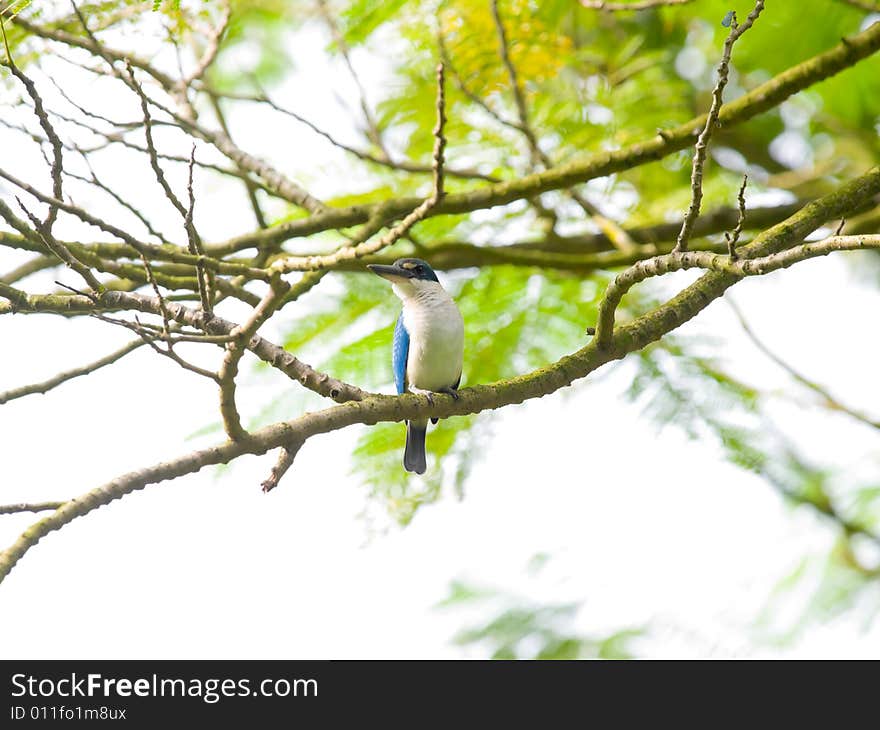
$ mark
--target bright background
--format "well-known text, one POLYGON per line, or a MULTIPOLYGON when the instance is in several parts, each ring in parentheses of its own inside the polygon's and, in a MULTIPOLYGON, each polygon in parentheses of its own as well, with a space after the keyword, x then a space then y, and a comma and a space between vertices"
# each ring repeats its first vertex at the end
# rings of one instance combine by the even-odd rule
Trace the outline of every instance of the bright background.
MULTIPOLYGON (((713 446, 687 440, 675 427, 659 429, 621 396, 635 370, 626 364, 576 384, 572 391, 504 410, 460 500, 450 497, 421 510, 406 529, 364 517, 365 496, 347 461, 357 428, 310 440, 279 488, 267 496, 259 490, 275 456, 245 457, 229 470, 213 469, 139 491, 70 524, 32 549, 0 587, 0 654, 5 658, 408 658, 485 656, 479 647, 461 648, 450 639, 484 610, 437 607, 456 579, 539 602, 583 602, 574 620, 575 630, 598 637, 624 628, 646 628, 632 648, 644 657, 874 657, 880 647, 880 630, 872 619, 880 589, 838 619, 814 622, 789 635, 808 597, 803 588, 773 600, 778 583, 807 555, 827 552, 835 529, 809 508, 794 508, 762 480, 727 464, 713 446)), ((0 408, 1 502, 52 500, 78 495, 122 473, 213 443, 219 436, 186 438, 217 418, 215 389, 144 347, 113 366, 42 396, 28 396, 0 408)), ((789 271, 736 285, 732 293, 764 340, 843 399, 870 413, 880 413, 876 344, 866 334, 880 308, 878 290, 852 274, 868 259, 845 255, 801 264, 789 271)), ((1 318, 0 391, 99 358, 132 336, 96 321, 18 314, 1 318)), ((271 158, 280 169, 316 169, 314 193, 334 184, 333 171, 348 175, 345 156, 283 119, 240 113, 230 119, 240 146, 271 158)), ((308 98, 313 114, 343 138, 355 135, 331 90, 351 89, 342 65, 324 56, 326 37, 311 27, 291 37, 309 73, 295 73, 277 99, 308 98)), ((877 461, 876 439, 868 430, 813 407, 808 394, 801 405, 780 406, 780 417, 802 444, 860 469, 877 461)), ((729 337, 728 357, 744 380, 782 389, 790 381, 743 337, 727 305, 718 301, 681 331, 729 337)), ((197 221, 209 241, 251 224, 237 187, 215 186, 198 200, 197 221)), ((252 411, 296 385, 244 366, 243 411, 252 411)), ((34 165, 35 151, 12 143, 19 138, 0 128, 2 166, 34 182, 46 182, 34 165)), ((0 545, 10 544, 35 516, 0 516, 0 545)), ((65 84, 83 83, 70 69, 47 58, 43 69, 65 84)), ((154 185, 149 169, 127 168, 132 191, 154 185)), ((386 70, 360 58, 369 91, 381 83, 386 70)), ((32 71, 47 100, 56 100, 43 74, 32 71)), ((0 270, 18 262, 0 248, 0 270)), ((670 290, 693 278, 687 275, 668 279, 670 290)), ((80 85, 72 94, 101 98, 80 85)), ((272 325, 261 334, 279 337, 272 325)))

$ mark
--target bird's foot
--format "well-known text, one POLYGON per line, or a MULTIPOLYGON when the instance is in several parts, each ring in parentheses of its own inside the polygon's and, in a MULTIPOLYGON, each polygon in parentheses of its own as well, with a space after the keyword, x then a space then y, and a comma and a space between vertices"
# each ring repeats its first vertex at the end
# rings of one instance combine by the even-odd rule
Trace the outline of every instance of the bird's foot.
POLYGON ((444 388, 439 390, 438 392, 449 395, 455 400, 459 400, 460 397, 457 389, 452 387, 447 387, 449 388, 444 388))
POLYGON ((433 392, 429 390, 419 389, 420 388, 411 387, 410 390, 415 394, 425 396, 429 404, 433 407, 435 404, 433 397, 433 392))

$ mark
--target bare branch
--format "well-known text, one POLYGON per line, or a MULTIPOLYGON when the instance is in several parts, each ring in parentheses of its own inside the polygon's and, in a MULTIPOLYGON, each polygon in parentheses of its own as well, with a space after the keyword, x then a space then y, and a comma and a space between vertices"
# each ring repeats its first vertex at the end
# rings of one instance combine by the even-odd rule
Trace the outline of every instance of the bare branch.
POLYGON ((0 505, 0 515, 30 512, 55 511, 66 503, 62 501, 56 502, 28 503, 9 504, 7 505, 0 505))
MULTIPOLYGON (((545 171, 524 176, 514 180, 461 193, 450 194, 432 211, 432 215, 459 214, 530 198, 547 191, 565 188, 657 160, 691 145, 696 134, 705 127, 706 116, 702 115, 652 138, 617 150, 607 151, 545 171)), ((734 126, 776 106, 795 93, 856 64, 880 49, 880 24, 874 24, 861 33, 850 37, 832 49, 792 67, 722 107, 717 121, 723 127, 734 126)), ((366 222, 379 207, 384 207, 388 215, 394 217, 412 209, 419 201, 411 197, 388 202, 331 209, 306 219, 282 224, 267 230, 230 239, 225 245, 235 250, 250 247, 261 247, 326 230, 357 225, 366 222)))
MULTIPOLYGON (((149 327, 145 326, 135 317, 134 321, 113 318, 99 313, 93 313, 92 316, 101 321, 126 328, 136 333, 142 340, 146 344, 158 354, 168 358, 175 362, 183 369, 215 382, 220 382, 217 373, 213 372, 192 364, 180 356, 174 349, 170 335, 166 335, 166 347, 162 348, 155 343, 159 337, 151 332, 149 327)), ((163 304, 162 299, 159 306, 163 304)))
POLYGON ((89 268, 76 258, 64 244, 55 239, 51 232, 49 220, 42 222, 26 208, 20 199, 16 198, 20 208, 24 211, 47 248, 59 258, 66 265, 80 275, 93 291, 100 292, 104 290, 104 285, 98 281, 89 268))
MULTIPOLYGON (((54 514, 30 526, 0 557, 0 581, 4 578, 26 552, 46 535, 101 506, 148 485, 195 472, 211 464, 225 463, 247 453, 262 454, 269 450, 302 443, 316 434, 331 432, 353 424, 463 415, 521 402, 555 392, 610 361, 641 348, 689 320, 740 279, 748 265, 762 267, 764 271, 833 250, 849 250, 860 246, 880 247, 880 237, 842 237, 785 250, 794 240, 807 234, 828 220, 839 218, 880 192, 880 168, 875 168, 826 197, 807 206, 785 222, 761 234, 743 253, 753 259, 734 263, 726 256, 718 256, 703 267, 720 269, 706 274, 670 301, 613 333, 605 324, 609 342, 600 347, 598 338, 577 352, 537 371, 500 383, 470 387, 459 391, 457 399, 444 395, 435 395, 433 405, 414 393, 397 396, 372 395, 260 429, 245 440, 231 441, 187 454, 176 459, 121 476, 60 507, 54 514)), ((102 303, 123 302, 153 310, 156 302, 129 294, 109 291, 101 296, 102 303)), ((701 253, 687 252, 666 257, 683 265, 698 261, 701 253)), ((208 328, 221 321, 219 317, 204 323, 204 312, 191 314, 208 328)), ((184 309, 172 305, 171 315, 185 320, 184 309)), ((255 335, 249 346, 255 353, 261 347, 255 335)), ((0 295, 7 296, 11 288, 0 284, 0 295)), ((86 297, 80 297, 78 304, 95 306, 86 297)), ((35 298, 26 296, 24 303, 38 306, 35 298)))
MULTIPOLYGON (((434 145, 432 158, 433 184, 431 195, 414 209, 385 235, 372 242, 366 241, 353 246, 348 245, 329 255, 300 257, 294 256, 284 256, 271 265, 271 270, 281 272, 318 270, 330 267, 343 260, 351 260, 375 253, 396 243, 417 223, 424 219, 430 212, 440 204, 444 196, 444 152, 446 141, 444 134, 445 116, 445 89, 444 68, 441 62, 436 69, 437 82, 436 121, 433 131, 434 145)), ((379 225, 385 218, 384 209, 379 207, 367 227, 379 225)))
POLYGON ((149 101, 141 86, 134 75, 134 71, 130 63, 126 63, 126 68, 128 72, 128 81, 130 86, 138 95, 143 116, 144 130, 150 165, 159 184, 168 200, 185 220, 187 216, 187 209, 173 191, 168 183, 158 159, 158 155, 154 141, 152 131, 153 124, 149 108, 149 101))
POLYGON ((62 43, 69 46, 83 49, 114 62, 123 62, 127 60, 135 67, 147 73, 166 90, 172 89, 176 83, 174 79, 156 69, 148 62, 136 56, 111 49, 96 41, 90 30, 86 28, 88 39, 57 29, 47 28, 36 24, 18 15, 13 19, 13 23, 29 33, 45 39, 62 43))
MULTIPOLYGON (((160 302, 156 298, 120 291, 106 291, 93 299, 85 296, 47 295, 29 295, 11 286, 0 283, 0 296, 9 300, 15 306, 6 308, 0 302, 0 314, 15 311, 25 312, 88 313, 126 310, 160 315, 160 302)), ((259 358, 308 389, 338 402, 364 399, 373 394, 314 369, 282 348, 256 335, 247 344, 247 348, 259 358)), ((190 309, 176 302, 165 301, 165 305, 169 315, 175 322, 193 327, 210 335, 229 335, 237 325, 218 316, 206 320, 204 312, 190 309)))
POLYGON ((186 77, 181 80, 178 85, 181 92, 185 94, 187 89, 196 81, 201 79, 217 58, 223 36, 228 28, 231 16, 231 9, 229 0, 225 0, 222 4, 221 16, 217 26, 212 31, 208 39, 207 47, 198 62, 195 69, 186 77))
POLYGON ((90 177, 86 177, 69 171, 64 172, 68 177, 85 182, 98 188, 115 200, 119 205, 123 207, 135 216, 142 224, 150 234, 166 245, 172 245, 152 224, 148 218, 136 207, 125 199, 110 187, 101 181, 96 175, 86 154, 82 154, 82 158, 89 170, 90 177))
POLYGON ((757 0, 754 8, 742 25, 738 25, 735 12, 729 13, 730 31, 724 43, 722 58, 717 70, 718 80, 712 92, 712 101, 705 125, 695 145, 692 167, 691 183, 692 199, 676 243, 675 252, 686 251, 693 226, 700 212, 702 197, 703 169, 707 154, 709 141, 713 133, 721 112, 723 92, 728 80, 729 67, 733 45, 752 25, 764 8, 764 0, 757 0))
MULTIPOLYGON (((42 202, 56 205, 62 210, 121 239, 133 249, 132 253, 154 256, 162 260, 186 264, 197 267, 200 263, 213 272, 232 275, 242 275, 248 278, 268 281, 270 273, 266 270, 232 262, 221 261, 207 256, 196 256, 181 250, 176 252, 173 248, 156 246, 139 241, 122 229, 90 214, 81 208, 53 198, 42 193, 31 185, 0 169, 0 177, 7 180, 42 202)), ((24 231, 14 225, 26 238, 33 239, 35 234, 25 226, 24 231)), ((6 215, 7 208, 0 200, 0 217, 10 220, 6 215)))
POLYGON ((57 265, 57 258, 53 256, 46 256, 40 255, 29 260, 0 277, 0 282, 7 284, 12 284, 34 273, 53 267, 57 265))
POLYGON ((279 449, 279 453, 277 461, 273 466, 268 477, 261 483, 262 491, 266 494, 277 486, 280 480, 293 464, 296 455, 304 442, 299 442, 279 449))
POLYGON ((661 7, 666 7, 679 6, 691 3, 694 0, 636 0, 633 2, 608 2, 604 0, 579 0, 580 4, 585 8, 615 12, 638 11, 654 9, 661 7))
MULTIPOLYGON (((63 162, 62 143, 49 119, 42 100, 33 81, 18 68, 10 52, 6 35, 5 24, 0 16, 0 29, 2 33, 9 67, 12 73, 24 86, 34 105, 34 112, 52 147, 53 155, 51 166, 51 176, 53 184, 53 196, 57 199, 61 199, 63 195, 63 185, 62 176, 63 162)), ((59 211, 56 206, 50 205, 48 214, 44 222, 45 231, 50 235, 59 211)))
POLYGON ((328 27, 354 83, 358 91, 360 105, 366 125, 367 137, 380 151, 385 160, 390 160, 390 156, 387 151, 378 126, 367 101, 366 91, 352 62, 348 45, 327 5, 326 0, 317 0, 318 9, 328 27))
POLYGON ((188 172, 188 183, 187 187, 189 204, 184 217, 184 225, 187 235, 189 252, 197 258, 196 269, 197 267, 198 289, 202 307, 208 317, 212 316, 213 310, 212 298, 213 286, 213 280, 204 263, 204 253, 200 237, 194 225, 193 220, 195 201, 193 186, 193 172, 195 161, 195 144, 193 144, 188 172))
MULTIPOLYGON (((617 276, 607 288, 599 309, 599 315, 596 330, 596 339, 600 346, 609 346, 614 324, 614 314, 624 294, 635 285, 647 279, 675 271, 699 268, 728 275, 737 280, 742 277, 767 274, 790 266, 801 261, 839 251, 847 251, 880 247, 880 235, 860 235, 856 236, 833 236, 818 242, 804 244, 768 255, 734 260, 727 256, 706 252, 691 251, 670 253, 639 262, 617 276)), ((760 236, 749 247, 753 252, 764 238, 760 236)))
POLYGON ((83 366, 62 372, 44 381, 11 389, 0 393, 0 406, 12 400, 33 394, 44 394, 58 386, 80 376, 87 375, 116 362, 145 343, 141 340, 135 340, 98 360, 83 366))
MULTIPOLYGON (((827 389, 815 381, 807 377, 772 350, 765 342, 760 339, 749 324, 738 305, 731 299, 727 297, 726 301, 736 317, 743 331, 755 347, 786 372, 796 381, 818 395, 826 407, 845 414, 860 422, 873 428, 880 429, 880 420, 874 420, 862 412, 845 405, 831 394, 827 389)), ((832 238, 842 238, 836 236, 832 238)))
POLYGON ((218 373, 218 380, 220 388, 220 409, 225 431, 231 440, 240 440, 249 437, 242 425, 235 401, 236 381, 239 363, 246 350, 246 345, 256 333, 259 328, 277 309, 290 289, 289 285, 278 276, 270 281, 268 291, 246 321, 229 333, 231 338, 226 347, 226 351, 218 373))
MULTIPOLYGON (((432 166, 420 164, 411 161, 380 157, 342 142, 337 139, 308 119, 297 113, 276 103, 262 90, 259 95, 238 95, 226 93, 221 95, 225 98, 234 99, 266 105, 279 113, 289 117, 302 124, 337 148, 365 162, 404 172, 423 174, 433 174, 432 166)), ((481 180, 493 183, 499 182, 499 177, 483 173, 476 169, 451 167, 446 165, 446 176, 464 179, 481 180)), ((209 91, 211 95, 220 96, 219 92, 209 91)))
POLYGON ((725 232, 725 238, 727 243, 729 257, 735 261, 738 257, 736 250, 736 246, 739 240, 744 225, 746 214, 746 204, 744 196, 745 191, 748 180, 748 176, 744 175, 742 184, 739 190, 738 197, 738 206, 739 214, 737 223, 732 233, 725 232))

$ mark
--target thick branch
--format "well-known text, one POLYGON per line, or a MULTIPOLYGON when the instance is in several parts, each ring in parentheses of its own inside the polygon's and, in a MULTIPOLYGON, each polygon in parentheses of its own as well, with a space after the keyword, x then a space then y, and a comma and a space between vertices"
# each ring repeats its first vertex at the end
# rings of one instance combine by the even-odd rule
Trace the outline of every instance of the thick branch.
POLYGON ((606 345, 610 343, 615 311, 623 297, 633 286, 649 278, 660 276, 670 272, 698 268, 726 274, 738 278, 771 273, 808 259, 826 255, 836 251, 846 251, 873 248, 880 248, 880 235, 865 235, 861 236, 833 236, 818 242, 802 244, 779 253, 744 260, 714 253, 693 251, 673 252, 637 263, 619 275, 608 287, 600 307, 596 335, 599 345, 606 345))
POLYGON ((279 277, 270 280, 269 289, 258 305, 253 311, 247 321, 233 329, 229 334, 232 339, 228 343, 218 374, 218 380, 220 388, 220 409, 225 431, 232 441, 247 438, 248 434, 242 425, 235 401, 236 381, 239 363, 246 350, 246 345, 265 321, 277 310, 291 287, 279 277))
MULTIPOLYGON (((158 298, 120 291, 107 291, 93 299, 85 296, 71 295, 30 295, 0 282, 0 296, 9 300, 11 304, 6 306, 0 303, 0 314, 13 311, 28 312, 50 312, 62 314, 73 312, 92 313, 98 311, 135 311, 161 316, 161 305, 158 298)), ((298 382, 308 389, 338 402, 363 399, 373 394, 313 369, 282 348, 256 335, 247 344, 247 348, 259 358, 298 382)), ((205 332, 210 335, 229 335, 237 328, 236 324, 217 316, 208 319, 204 312, 190 309, 177 302, 165 301, 164 305, 170 318, 176 322, 205 332)))
MULTIPOLYGON (((23 555, 45 535, 105 504, 151 484, 196 472, 205 466, 228 462, 246 453, 262 454, 269 450, 305 442, 308 438, 358 423, 372 425, 381 421, 415 420, 430 417, 445 418, 495 409, 552 393, 587 375, 606 363, 647 345, 689 320, 741 278, 741 273, 713 272, 705 275, 670 301, 614 332, 607 347, 599 347, 595 341, 549 366, 509 380, 489 385, 479 385, 458 391, 458 398, 437 394, 430 401, 423 396, 414 394, 395 396, 374 395, 315 412, 307 413, 291 421, 275 424, 255 432, 246 440, 230 442, 194 452, 170 461, 124 475, 60 507, 55 513, 31 526, 16 542, 0 555, 0 581, 4 578, 23 555)), ((839 218, 880 192, 880 168, 874 168, 865 175, 843 186, 832 194, 810 204, 789 219, 762 234, 743 251, 745 255, 757 260, 782 251, 826 221, 839 218)), ((846 242, 831 243, 840 250, 853 247, 846 242)), ((811 249, 813 256, 823 250, 820 242, 811 249)), ((700 255, 692 252, 680 256, 700 255)))
MULTIPOLYGON (((442 203, 432 211, 433 215, 465 213, 505 204, 552 190, 566 188, 657 160, 693 144, 694 137, 705 125, 707 117, 704 115, 643 142, 593 156, 514 180, 463 193, 447 195, 442 203)), ((792 67, 739 98, 724 105, 719 114, 718 123, 721 128, 739 124, 777 106, 790 96, 852 66, 880 49, 880 23, 875 23, 863 32, 848 38, 830 50, 792 67)), ((230 251, 266 245, 327 230, 357 225, 369 219, 378 206, 386 206, 391 217, 399 217, 419 204, 417 199, 405 198, 373 205, 364 205, 331 209, 303 220, 293 221, 268 230, 238 237, 225 243, 224 248, 230 251)))

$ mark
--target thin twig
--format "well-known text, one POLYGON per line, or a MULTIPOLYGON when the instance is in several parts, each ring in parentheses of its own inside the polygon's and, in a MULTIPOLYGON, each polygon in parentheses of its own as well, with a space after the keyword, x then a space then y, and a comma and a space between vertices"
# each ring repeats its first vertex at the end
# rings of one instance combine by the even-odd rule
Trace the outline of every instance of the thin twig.
POLYGON ((500 56, 507 72, 520 122, 518 129, 528 140, 533 162, 545 161, 536 136, 528 124, 528 111, 516 68, 513 63, 510 54, 507 36, 498 6, 498 0, 492 0, 491 8, 500 47, 500 56))
POLYGON ((66 174, 71 178, 93 185, 101 190, 112 198, 119 204, 135 216, 144 226, 148 232, 162 243, 168 245, 173 245, 152 224, 148 218, 136 207, 125 199, 110 187, 102 182, 96 175, 86 154, 81 153, 83 160, 89 170, 90 178, 67 171, 66 174))
POLYGON ((796 381, 820 396, 826 407, 845 414, 862 423, 876 429, 880 429, 880 420, 873 419, 865 414, 846 405, 836 398, 825 388, 815 381, 808 378, 776 353, 758 337, 749 324, 740 308, 731 298, 725 299, 738 321, 743 331, 755 347, 786 372, 796 381))
MULTIPOLYGON (((131 247, 135 252, 173 262, 197 266, 201 263, 213 272, 231 275, 242 275, 252 279, 267 281, 270 277, 269 271, 234 262, 223 261, 207 256, 195 256, 181 249, 157 246, 139 241, 122 229, 97 217, 78 207, 44 194, 37 189, 0 168, 0 177, 7 180, 42 202, 56 205, 62 210, 76 216, 81 220, 119 238, 131 247)), ((0 215, 26 238, 33 240, 37 238, 29 227, 19 228, 24 224, 13 216, 8 217, 8 208, 0 200, 0 215)))
POLYGON ((113 318, 99 313, 92 313, 93 317, 101 321, 123 327, 134 332, 152 349, 157 353, 172 360, 184 369, 202 377, 209 379, 215 382, 220 382, 217 373, 192 364, 184 359, 174 350, 169 340, 164 349, 156 344, 156 340, 160 338, 153 334, 136 318, 133 322, 126 320, 113 318))
POLYGON ((67 502, 61 501, 56 502, 26 503, 0 505, 0 515, 30 512, 54 511, 63 506, 67 502))
POLYGON ((168 200, 185 220, 187 213, 187 209, 170 187, 163 170, 158 160, 158 155, 152 134, 153 124, 148 99, 141 86, 134 75, 134 70, 129 62, 126 66, 131 87, 138 95, 143 116, 144 130, 150 165, 159 184, 168 200))
POLYGON ((134 340, 115 351, 89 364, 59 373, 44 381, 15 388, 0 393, 0 405, 15 399, 34 394, 43 394, 64 383, 81 376, 90 374, 108 365, 115 363, 126 355, 145 344, 142 340, 134 340))
POLYGON ((141 254, 141 259, 149 282, 159 303, 160 312, 163 323, 163 334, 165 339, 168 344, 169 349, 172 348, 170 330, 170 319, 165 301, 160 290, 151 265, 147 257, 141 254))
MULTIPOLYGON (((85 28, 88 39, 59 29, 45 28, 17 15, 12 22, 29 33, 48 40, 59 42, 72 47, 83 49, 112 61, 120 61, 129 60, 132 65, 146 72, 157 81, 164 88, 170 90, 175 85, 175 80, 154 67, 150 63, 127 52, 116 51, 108 48, 96 40, 90 29, 85 28)), ((82 19, 78 9, 74 6, 77 15, 82 19)))
POLYGON ((222 39, 229 25, 231 17, 231 8, 229 0, 225 0, 222 4, 221 16, 218 25, 212 31, 209 37, 207 46, 193 71, 178 83, 182 94, 196 81, 202 78, 216 59, 219 52, 222 39))
POLYGON ((635 285, 647 279, 675 271, 697 268, 731 275, 735 278, 768 274, 808 259, 827 255, 833 252, 880 248, 880 234, 874 235, 834 236, 815 242, 802 244, 770 255, 733 260, 729 256, 700 251, 673 252, 638 262, 617 276, 608 286, 599 307, 596 330, 596 342, 603 348, 610 345, 613 332, 615 312, 624 295, 635 285))
MULTIPOLYGON (((528 144, 533 169, 537 169, 539 165, 546 169, 553 168, 553 163, 549 156, 540 148, 538 137, 530 123, 528 109, 517 71, 511 57, 507 35, 498 5, 498 0, 492 0, 491 8, 499 42, 502 62, 507 72, 520 122, 513 127, 524 136, 528 144)), ((635 245, 620 226, 605 216, 586 198, 572 187, 566 192, 606 235, 617 248, 623 251, 632 251, 635 245)), ((500 117, 496 116, 499 121, 503 121, 500 117)))
POLYGON ((729 13, 730 31, 724 43, 722 58, 717 70, 718 80, 712 92, 712 101, 705 125, 697 140, 695 147, 692 166, 691 185, 692 199, 676 243, 675 252, 686 251, 693 226, 699 215, 703 193, 703 170, 707 154, 709 141, 717 124, 722 105, 723 92, 728 80, 731 55, 734 43, 751 27, 764 8, 764 0, 757 0, 754 8, 742 25, 737 24, 735 12, 729 13))
POLYGON ((678 6, 688 4, 694 0, 639 0, 631 3, 623 2, 608 2, 604 0, 579 0, 580 4, 585 8, 615 12, 638 11, 654 9, 659 7, 678 6))
POLYGON ((349 47, 334 18, 327 6, 326 0, 317 0, 317 5, 322 16, 329 29, 352 79, 358 91, 360 107, 364 117, 368 139, 378 148, 384 159, 391 160, 386 148, 379 128, 374 116, 371 111, 367 99, 366 91, 351 59, 349 47))
POLYGON ((193 175, 196 149, 194 143, 191 152, 190 164, 188 170, 188 183, 187 188, 189 204, 184 217, 184 225, 187 235, 189 252, 193 255, 198 257, 196 266, 197 270, 198 286, 202 308, 209 318, 213 312, 212 296, 213 288, 213 278, 203 263, 204 253, 200 237, 193 223, 195 200, 193 184, 193 175))
POLYGON ((95 277, 90 268, 77 259, 65 245, 56 239, 51 232, 48 220, 42 222, 26 208, 20 199, 16 197, 19 206, 31 222, 45 246, 70 268, 80 275, 93 291, 102 292, 105 286, 95 277))
MULTIPOLYGON (((402 160, 380 157, 342 142, 306 118, 294 111, 280 105, 270 98, 264 91, 260 90, 259 95, 247 95, 223 93, 222 97, 266 105, 275 111, 289 117, 302 124, 337 148, 365 162, 404 172, 423 174, 432 174, 432 167, 407 160, 402 160)), ((470 168, 457 168, 446 165, 446 176, 469 180, 481 180, 494 183, 501 182, 498 177, 470 168)), ((212 91, 208 93, 220 96, 219 92, 212 91)))
MULTIPOLYGON (((444 152, 446 144, 444 129, 446 120, 445 107, 445 84, 444 67, 441 62, 436 69, 437 88, 436 109, 436 122, 432 131, 434 138, 432 158, 433 182, 431 195, 426 199, 384 235, 373 241, 366 241, 353 246, 347 245, 332 254, 321 256, 287 256, 279 259, 269 268, 273 271, 285 272, 294 271, 310 271, 328 268, 341 261, 358 258, 375 253, 394 244, 410 231, 414 225, 424 219, 444 199, 444 152)), ((387 217, 380 207, 374 213, 367 226, 378 226, 387 217)))
POLYGON ((745 175, 738 194, 738 209, 739 213, 736 225, 732 233, 725 232, 725 238, 727 243, 729 256, 732 260, 736 260, 738 256, 736 249, 744 224, 746 215, 746 204, 744 195, 749 176, 745 175))
MULTIPOLYGON (((260 229, 265 229, 269 226, 257 196, 257 186, 252 179, 243 168, 239 167, 239 171, 246 190, 251 207, 257 224, 260 229)), ((221 129, 226 136, 232 139, 231 133, 224 113, 218 95, 209 90, 207 94, 213 110, 221 129)))
MULTIPOLYGON (((0 17, 0 31, 2 31, 4 45, 7 56, 8 65, 12 73, 24 86, 34 105, 34 112, 52 147, 53 157, 50 167, 53 189, 53 196, 57 199, 63 198, 63 160, 62 143, 49 119, 42 100, 33 81, 18 68, 10 51, 5 29, 5 25, 0 17)), ((57 206, 50 205, 49 210, 43 225, 50 236, 58 213, 57 206)))

